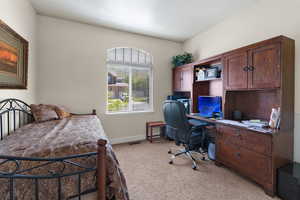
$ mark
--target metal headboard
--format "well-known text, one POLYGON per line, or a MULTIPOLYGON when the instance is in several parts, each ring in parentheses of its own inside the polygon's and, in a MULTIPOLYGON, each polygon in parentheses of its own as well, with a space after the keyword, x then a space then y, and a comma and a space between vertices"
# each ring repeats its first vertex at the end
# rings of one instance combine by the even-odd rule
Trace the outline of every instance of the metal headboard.
POLYGON ((24 102, 18 99, 10 98, 11 99, 6 99, 1 101, 0 104, 0 127, 1 131, 0 140, 4 140, 3 139, 6 135, 10 135, 11 132, 14 131, 24 125, 33 122, 34 120, 33 116, 30 109, 30 106, 24 102))
MULTIPOLYGON (((73 186, 77 188, 77 193, 65 198, 67 199, 80 199, 85 195, 97 191, 98 195, 97 200, 106 200, 105 192, 106 182, 106 140, 99 140, 97 152, 92 152, 81 154, 72 155, 64 157, 47 158, 27 157, 20 157, 1 155, 0 156, 0 180, 5 180, 8 189, 7 198, 10 200, 16 200, 16 192, 19 185, 14 182, 21 179, 29 181, 26 184, 33 186, 33 195, 35 200, 39 200, 41 191, 39 189, 43 180, 52 180, 57 181, 57 191, 56 195, 58 200, 62 200, 63 198, 64 185, 62 181, 63 177, 70 177, 77 178, 73 186), (95 177, 97 177, 95 184, 92 188, 82 188, 81 179, 88 173, 95 173, 95 177), (94 157, 97 161, 97 165, 90 166, 82 165, 85 162, 79 159, 88 159, 90 157, 94 157), (4 168, 5 171, 1 171, 1 166, 4 166, 8 163, 14 163, 15 167, 12 169, 8 169, 4 168), (62 167, 56 170, 50 170, 50 166, 55 164, 62 167), (67 166, 75 167, 73 171, 70 172, 65 170, 67 166), (37 173, 44 168, 46 169, 46 173, 37 173), (25 163, 30 162, 31 164, 25 163)), ((22 101, 17 99, 6 99, 0 102, 0 118, 1 140, 12 131, 26 124, 33 122, 34 119, 29 105, 22 101)), ((97 114, 94 109, 92 114, 97 114)))

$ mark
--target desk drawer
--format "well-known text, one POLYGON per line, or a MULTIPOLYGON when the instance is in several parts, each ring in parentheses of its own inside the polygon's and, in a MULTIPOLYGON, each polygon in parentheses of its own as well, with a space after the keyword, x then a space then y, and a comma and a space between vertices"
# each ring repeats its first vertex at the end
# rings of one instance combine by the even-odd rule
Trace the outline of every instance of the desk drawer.
POLYGON ((241 136, 242 146, 243 146, 258 153, 265 154, 263 155, 271 156, 272 152, 272 136, 270 135, 265 134, 261 133, 256 133, 252 131, 242 130, 241 131, 241 136))
POLYGON ((241 146, 245 148, 256 152, 262 154, 269 156, 271 156, 272 148, 272 137, 269 135, 261 133, 256 133, 252 131, 249 131, 242 129, 219 125, 218 128, 219 138, 226 143, 230 143, 236 145, 241 146))
POLYGON ((271 182, 271 158, 257 153, 230 143, 218 142, 218 160, 223 163, 252 179, 258 183, 264 184, 266 182, 271 182))
POLYGON ((241 130, 239 129, 228 126, 218 126, 217 130, 220 138, 224 143, 229 143, 240 146, 242 145, 241 134, 241 130))

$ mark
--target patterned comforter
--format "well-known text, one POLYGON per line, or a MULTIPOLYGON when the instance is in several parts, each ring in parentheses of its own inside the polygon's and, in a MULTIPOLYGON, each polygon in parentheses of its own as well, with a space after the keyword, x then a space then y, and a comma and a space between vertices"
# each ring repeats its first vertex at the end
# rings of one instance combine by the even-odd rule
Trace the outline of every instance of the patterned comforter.
MULTIPOLYGON (((18 129, 12 134, 0 142, 0 155, 47 158, 60 157, 97 151, 97 140, 102 139, 107 139, 100 121, 96 116, 90 115, 83 115, 81 116, 73 116, 68 118, 40 123, 34 123, 28 124, 18 129)), ((107 176, 106 181, 107 183, 106 192, 108 200, 129 200, 126 183, 123 174, 110 144, 107 144, 107 176)), ((18 179, 15 183, 14 191, 16 199, 27 200, 35 199, 35 189, 33 180, 24 180, 18 179)), ((39 199, 57 199, 58 191, 58 180, 39 180, 39 199)), ((80 179, 77 177, 67 177, 61 179, 62 189, 61 194, 62 200, 78 193, 77 183, 80 179)), ((49 172, 57 172, 63 170, 64 173, 76 171, 78 167, 71 165, 64 166, 59 163, 55 163, 46 167, 34 170, 29 173, 34 175, 41 174, 49 174, 49 172)), ((89 172, 81 176, 81 192, 93 188, 95 185, 95 172, 89 172)), ((0 179, 0 200, 9 199, 9 182, 4 179, 0 179)), ((88 158, 71 160, 85 166, 92 167, 96 167, 96 160, 94 156, 88 158)), ((15 163, 9 162, 0 166, 0 171, 7 171, 15 168, 15 163)), ((36 166, 37 163, 22 161, 20 166, 25 169, 36 166)))

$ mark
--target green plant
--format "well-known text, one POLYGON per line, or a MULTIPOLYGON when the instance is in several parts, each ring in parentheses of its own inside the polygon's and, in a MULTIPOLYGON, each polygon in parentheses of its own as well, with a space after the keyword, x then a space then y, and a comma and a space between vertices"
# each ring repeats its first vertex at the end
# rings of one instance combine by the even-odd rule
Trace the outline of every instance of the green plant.
POLYGON ((148 98, 146 97, 133 97, 133 101, 136 102, 147 102, 148 100, 148 98))
POLYGON ((184 54, 175 56, 172 57, 172 63, 174 66, 175 67, 179 66, 193 62, 193 55, 190 53, 185 52, 184 54))
POLYGON ((129 102, 125 102, 119 99, 109 99, 108 102, 108 110, 111 111, 121 111, 122 109, 127 107, 128 103, 129 102))

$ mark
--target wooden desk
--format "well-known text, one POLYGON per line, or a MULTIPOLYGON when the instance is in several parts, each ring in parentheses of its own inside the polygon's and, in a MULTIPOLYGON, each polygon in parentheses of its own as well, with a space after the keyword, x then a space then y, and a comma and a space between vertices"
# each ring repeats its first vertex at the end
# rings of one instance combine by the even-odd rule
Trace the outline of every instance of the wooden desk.
POLYGON ((274 130, 270 133, 265 133, 253 130, 246 127, 241 127, 237 125, 228 124, 215 120, 202 117, 196 114, 189 114, 187 117, 215 124, 217 129, 216 140, 216 164, 227 166, 263 186, 266 193, 273 196, 275 192, 277 172, 277 170, 282 164, 282 162, 288 162, 285 157, 281 159, 282 151, 280 139, 281 135, 279 130, 274 130), (281 163, 278 162, 279 159, 281 163))
POLYGON ((264 132, 257 130, 251 129, 246 127, 234 125, 222 122, 219 121, 219 120, 208 118, 202 117, 198 115, 196 114, 198 113, 190 113, 192 114, 187 114, 187 117, 190 118, 203 121, 210 123, 215 124, 230 126, 230 127, 242 129, 252 131, 263 134, 269 134, 273 135, 274 134, 278 134, 279 132, 279 130, 277 129, 271 129, 267 128, 263 130, 267 131, 269 132, 264 132))
POLYGON ((277 184, 277 169, 289 163, 293 162, 294 150, 294 113, 295 79, 295 40, 283 36, 280 36, 256 43, 220 54, 216 56, 192 63, 181 68, 175 68, 173 72, 173 87, 174 92, 181 92, 185 96, 192 99, 193 112, 198 112, 198 96, 222 96, 222 101, 223 115, 225 119, 231 119, 233 111, 238 110, 242 112, 245 118, 254 119, 269 119, 272 108, 280 108, 281 115, 280 130, 274 130, 268 131, 255 129, 232 123, 229 121, 221 121, 208 119, 195 115, 188 115, 188 117, 215 124, 217 129, 216 150, 216 155, 217 161, 237 171, 253 180, 264 187, 266 193, 272 196, 276 194, 277 184), (213 80, 197 81, 196 73, 197 69, 204 68, 212 68, 216 66, 222 66, 221 80, 213 80))

